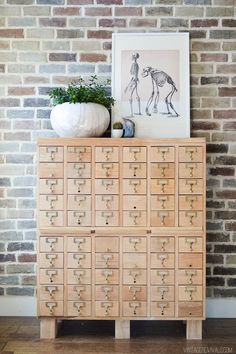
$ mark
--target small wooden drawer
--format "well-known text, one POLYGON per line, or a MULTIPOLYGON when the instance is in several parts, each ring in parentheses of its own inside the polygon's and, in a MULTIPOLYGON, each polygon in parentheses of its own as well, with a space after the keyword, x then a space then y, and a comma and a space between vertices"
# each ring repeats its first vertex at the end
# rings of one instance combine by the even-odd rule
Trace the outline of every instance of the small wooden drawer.
POLYGON ((122 306, 123 304, 123 316, 126 317, 145 317, 147 314, 147 306, 146 302, 142 301, 123 301, 122 306))
POLYGON ((185 302, 179 302, 178 307, 178 317, 202 317, 203 315, 203 303, 201 302, 189 302, 183 301, 185 302))
POLYGON ((174 253, 151 253, 151 268, 174 268, 175 264, 174 262, 175 258, 175 257, 174 253))
POLYGON ((168 237, 170 236, 162 237, 158 236, 154 236, 152 237, 151 238, 151 252, 174 252, 175 249, 174 244, 175 246, 175 241, 174 237, 168 237))
POLYGON ((171 227, 175 226, 175 216, 174 211, 165 211, 159 210, 161 211, 151 211, 151 226, 158 227, 171 227))
POLYGON ((68 309, 67 314, 68 316, 85 317, 90 317, 91 315, 91 302, 89 301, 68 301, 67 306, 68 304, 68 309))
POLYGON ((63 210, 64 208, 64 203, 63 196, 61 195, 40 195, 39 198, 39 210, 63 210))
POLYGON ((123 269, 123 284, 126 285, 136 284, 139 285, 146 285, 147 279, 146 269, 123 269))
POLYGON ((180 237, 178 238, 179 242, 179 252, 202 252, 203 250, 203 241, 202 237, 188 236, 183 236, 185 237, 180 237))
POLYGON ((174 162, 175 160, 175 154, 174 147, 168 146, 154 146, 152 147, 151 148, 151 161, 154 162, 174 162))
POLYGON ((178 284, 182 285, 186 284, 193 285, 201 285, 203 282, 203 274, 202 270, 198 269, 181 269, 183 270, 178 270, 178 284))
POLYGON ((108 210, 106 211, 113 210, 118 210, 119 208, 119 197, 116 195, 96 195, 95 198, 95 210, 108 210))
POLYGON ((115 285, 96 285, 95 290, 95 300, 102 301, 118 301, 119 299, 119 286, 115 285))
POLYGON ((123 194, 128 194, 133 195, 138 194, 142 194, 146 195, 146 180, 144 179, 124 179, 123 182, 123 194))
POLYGON ((201 162, 203 159, 203 148, 200 146, 181 146, 183 147, 179 147, 179 161, 182 162, 201 162))
POLYGON ((119 254, 117 253, 96 253, 95 258, 95 267, 98 268, 119 268, 119 254))
POLYGON ((151 301, 174 301, 175 299, 174 286, 151 286, 151 301))
POLYGON ((117 179, 96 179, 95 182, 95 194, 119 194, 119 180, 117 179))
POLYGON ((122 299, 125 301, 146 301, 147 299, 147 290, 146 286, 143 286, 132 285, 128 286, 123 286, 122 295, 122 299))
POLYGON ((57 194, 63 194, 63 189, 64 191, 63 184, 63 179, 40 179, 39 184, 39 193, 42 194, 48 194, 52 195, 57 194))
POLYGON ((202 286, 192 285, 188 285, 184 286, 179 286, 178 289, 178 297, 179 301, 202 301, 203 297, 203 295, 202 286))
POLYGON ((146 252, 147 248, 146 241, 146 237, 134 236, 130 236, 128 237, 123 237, 123 252, 135 252, 133 253, 140 252, 146 252))
POLYGON ((67 268, 91 268, 91 253, 68 253, 67 256, 67 268))
POLYGON ((203 263, 203 257, 201 253, 193 253, 195 254, 189 253, 180 253, 179 256, 179 268, 193 268, 202 269, 203 263))
POLYGON ((64 164, 62 163, 45 163, 41 162, 43 163, 39 163, 39 178, 63 178, 64 172, 64 164))
POLYGON ((179 179, 179 194, 202 194, 203 192, 203 180, 201 179, 179 179))
POLYGON ((68 163, 67 166, 67 177, 70 178, 91 178, 91 164, 89 163, 68 163))
POLYGON ((95 166, 95 178, 118 178, 119 176, 119 164, 117 163, 109 162, 105 162, 103 163, 96 163, 95 166))
POLYGON ((69 146, 67 149, 67 161, 70 162, 90 162, 91 160, 91 147, 81 146, 69 146))
POLYGON ((175 180, 173 179, 151 179, 151 194, 174 194, 175 186, 175 180))
POLYGON ((53 236, 40 236, 39 240, 40 246, 40 252, 63 252, 63 237, 53 236))
POLYGON ((119 151, 118 147, 106 146, 103 147, 96 147, 95 150, 95 161, 98 162, 118 162, 119 160, 119 151))
POLYGON ((175 315, 175 303, 173 302, 156 302, 152 301, 151 304, 151 316, 156 317, 174 317, 175 315))
POLYGON ((40 269, 39 274, 39 280, 40 284, 44 284, 59 285, 63 284, 63 269, 40 269))
POLYGON ((90 211, 91 209, 91 196, 85 195, 68 195, 68 205, 67 209, 70 210, 86 211, 90 211))
POLYGON ((91 180, 87 179, 68 179, 68 194, 91 194, 91 180))
POLYGON ((118 285, 119 283, 119 270, 117 269, 95 269, 95 284, 114 284, 118 285))
POLYGON ((89 211, 68 211, 68 226, 91 226, 91 212, 89 211))
POLYGON ((90 301, 91 299, 91 286, 89 285, 68 285, 67 288, 67 299, 69 300, 73 300, 90 301))
POLYGON ((123 226, 134 226, 132 227, 146 226, 147 222, 146 217, 146 211, 142 211, 138 210, 136 211, 124 211, 123 214, 123 226))
POLYGON ((39 223, 41 227, 55 227, 64 226, 64 218, 63 211, 40 211, 39 214, 39 223))
POLYGON ((63 253, 40 253, 39 256, 39 260, 40 268, 63 268, 64 263, 63 262, 63 253))
POLYGON ((203 225, 203 216, 201 211, 180 211, 179 214, 179 226, 184 227, 202 227, 203 225))
POLYGON ((63 301, 58 301, 50 300, 48 301, 40 301, 39 304, 39 310, 38 315, 41 316, 63 316, 63 301))
POLYGON ((147 266, 147 257, 146 253, 124 253, 123 256, 123 268, 130 268, 141 269, 145 269, 147 266))
POLYGON ((201 163, 192 163, 186 162, 188 163, 180 163, 179 166, 179 178, 203 178, 203 164, 201 163))
POLYGON ((175 208, 175 200, 174 195, 151 195, 151 210, 174 210, 175 208))
POLYGON ((130 162, 132 163, 124 163, 123 166, 123 178, 146 178, 146 163, 136 163, 130 162))
POLYGON ((77 252, 75 251, 84 252, 91 252, 91 237, 89 236, 76 236, 72 237, 67 237, 67 251, 70 252, 77 252))
POLYGON ((123 147, 123 161, 126 162, 146 162, 146 147, 137 147, 133 146, 131 147, 123 147))
POLYGON ((203 200, 202 196, 198 195, 188 195, 184 196, 179 196, 179 210, 202 210, 203 208, 203 200))
POLYGON ((174 285, 175 281, 174 272, 174 270, 166 269, 154 269, 156 270, 151 270, 151 284, 154 285, 174 285))
POLYGON ((63 162, 64 158, 63 153, 63 147, 55 146, 47 146, 43 147, 40 147, 39 150, 39 161, 42 162, 63 162))
POLYGON ((96 216, 95 225, 98 226, 108 226, 106 227, 113 226, 111 227, 119 226, 119 215, 118 211, 114 211, 106 210, 104 211, 96 211, 96 216))
POLYGON ((115 252, 119 252, 119 237, 111 236, 104 237, 96 236, 95 241, 95 251, 101 253, 106 252, 110 252, 114 253, 115 252))
POLYGON ((91 283, 91 269, 68 269, 67 280, 69 285, 70 284, 86 284, 90 285, 91 283))
POLYGON ((132 195, 132 197, 128 196, 130 195, 126 195, 124 196, 123 197, 123 210, 146 210, 147 208, 147 200, 146 196, 142 195, 138 196, 132 195))
POLYGON ((119 315, 119 302, 117 301, 96 301, 95 304, 95 316, 98 317, 118 317, 119 315))
POLYGON ((53 300, 57 301, 59 300, 63 300, 63 285, 40 285, 38 291, 39 300, 42 301, 42 300, 47 301, 53 300))
POLYGON ((175 172, 174 163, 170 163, 166 162, 168 163, 151 163, 151 178, 174 178, 175 176, 175 172))

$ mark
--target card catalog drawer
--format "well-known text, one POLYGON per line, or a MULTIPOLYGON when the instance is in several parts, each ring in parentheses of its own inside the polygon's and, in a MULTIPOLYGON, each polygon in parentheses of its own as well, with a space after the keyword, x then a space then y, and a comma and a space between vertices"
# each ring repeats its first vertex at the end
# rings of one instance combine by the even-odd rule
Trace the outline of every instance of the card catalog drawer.
POLYGON ((39 161, 42 162, 63 162, 64 158, 63 153, 63 147, 55 146, 47 146, 43 147, 40 147, 39 150, 39 161))
POLYGON ((146 301, 147 299, 147 290, 146 286, 143 286, 132 285, 128 286, 123 286, 122 295, 122 299, 125 301, 146 301))
POLYGON ((58 285, 63 284, 63 269, 40 269, 39 272, 39 280, 40 284, 45 284, 58 285))
POLYGON ((145 317, 147 314, 147 306, 146 302, 136 301, 125 301, 122 303, 123 307, 123 316, 126 317, 145 317))
POLYGON ((67 251, 70 252, 77 252, 75 251, 84 252, 91 252, 91 237, 89 236, 76 236, 72 237, 67 237, 67 251))
POLYGON ((174 268, 175 264, 174 259, 175 261, 175 257, 174 253, 151 253, 151 268, 174 268))
POLYGON ((203 241, 202 237, 186 236, 182 237, 180 237, 178 238, 179 242, 179 252, 202 252, 203 250, 203 241))
POLYGON ((96 285, 95 290, 95 299, 101 301, 107 300, 112 301, 119 301, 119 286, 115 285, 96 285))
POLYGON ((203 295, 202 286, 192 285, 188 285, 184 286, 179 286, 178 289, 178 297, 179 301, 202 301, 203 297, 203 295))
POLYGON ((132 163, 123 163, 123 178, 146 178, 146 163, 136 163, 130 162, 132 163))
POLYGON ((179 256, 179 268, 199 268, 201 269, 203 265, 203 257, 201 253, 197 254, 198 253, 193 254, 189 253, 180 253, 179 256))
POLYGON ((41 227, 56 227, 63 226, 64 224, 64 216, 63 211, 40 211, 39 214, 39 223, 41 227))
POLYGON ((68 301, 67 306, 68 304, 68 309, 67 314, 68 316, 85 317, 90 317, 91 315, 91 302, 87 301, 68 301))
POLYGON ((175 180, 173 179, 151 179, 151 194, 174 194, 175 184, 175 180))
POLYGON ((182 162, 201 162, 203 159, 203 148, 200 146, 181 146, 183 147, 179 147, 179 161, 182 162))
POLYGON ((203 217, 202 212, 198 211, 180 211, 179 214, 179 226, 184 227, 202 227, 203 223, 203 217))
POLYGON ((90 301, 91 299, 91 286, 89 285, 68 285, 67 288, 67 296, 68 300, 75 300, 90 301))
POLYGON ((141 195, 139 196, 132 195, 132 197, 128 196, 130 195, 126 195, 124 196, 123 197, 123 210, 146 210, 147 208, 147 200, 146 196, 141 195))
POLYGON ((180 285, 183 284, 195 285, 199 285, 203 283, 203 274, 202 270, 198 269, 184 269, 182 270, 178 270, 178 282, 180 285))
POLYGON ((119 215, 118 211, 112 211, 106 210, 108 211, 96 211, 96 220, 95 222, 96 226, 113 226, 111 227, 119 226, 119 215))
POLYGON ((39 240, 40 246, 40 252, 63 252, 63 237, 53 236, 40 236, 39 240))
POLYGON ((119 152, 118 147, 106 146, 102 147, 95 147, 95 161, 98 162, 118 162, 119 160, 119 152))
POLYGON ((175 176, 175 172, 174 163, 170 163, 166 162, 167 163, 151 163, 151 178, 174 178, 175 176))
POLYGON ((95 306, 95 313, 96 317, 115 317, 119 316, 119 302, 117 301, 96 301, 95 306))
POLYGON ((203 180, 201 179, 179 179, 179 194, 202 194, 203 192, 203 180))
POLYGON ((146 180, 144 179, 124 179, 123 182, 123 194, 128 194, 133 195, 138 194, 142 194, 146 195, 146 180))
POLYGON ((123 252, 146 252, 147 250, 146 241, 146 237, 135 236, 132 236, 128 237, 123 237, 123 252))
POLYGON ((40 194, 51 194, 49 195, 58 194, 63 194, 63 179, 40 179, 39 184, 39 190, 40 194))
POLYGON ((63 260, 63 253, 40 253, 39 256, 39 260, 40 268, 63 268, 64 265, 63 260))
POLYGON ((174 272, 174 270, 168 269, 154 269, 152 270, 151 271, 151 284, 154 285, 174 285, 175 281, 174 272))
POLYGON ((158 317, 174 317, 175 315, 175 303, 173 302, 151 302, 151 316, 158 317))
POLYGON ((136 211, 124 211, 123 214, 123 226, 132 226, 137 227, 142 226, 146 226, 147 223, 146 218, 146 213, 147 212, 138 210, 136 211))
POLYGON ((171 227, 175 226, 175 216, 174 211, 151 211, 151 226, 156 227, 171 227))
POLYGON ((146 147, 137 147, 133 146, 131 147, 123 147, 123 161, 126 162, 146 162, 146 147))
POLYGON ((178 307, 178 317, 202 317, 203 315, 203 303, 201 302, 188 302, 184 301, 186 302, 179 302, 178 307))
POLYGON ((111 236, 104 237, 96 236, 95 239, 95 252, 119 252, 119 237, 111 236))
POLYGON ((38 292, 39 300, 49 301, 52 300, 58 301, 59 300, 63 300, 63 285, 40 285, 38 289, 38 292))
POLYGON ((91 226, 91 212, 89 211, 68 211, 68 226, 91 226))
POLYGON ((174 162, 175 160, 175 154, 174 147, 166 146, 154 146, 152 147, 151 148, 151 161, 154 162, 174 162))
POLYGON ((67 278, 68 284, 86 284, 90 285, 91 283, 91 269, 68 269, 67 278))
POLYGON ((98 268, 119 268, 119 254, 117 253, 96 253, 95 258, 95 267, 98 268))
POLYGON ((147 257, 146 253, 124 253, 123 256, 123 268, 130 268, 141 269, 145 269, 147 266, 147 257))
POLYGON ((201 163, 191 163, 187 162, 189 163, 180 163, 179 166, 179 178, 203 178, 203 164, 201 163))
POLYGON ((63 178, 64 172, 64 164, 62 163, 45 163, 41 162, 43 163, 39 163, 39 177, 42 178, 63 178))
POLYGON ((95 284, 119 284, 119 270, 117 269, 95 269, 95 284))
POLYGON ((63 195, 40 195, 39 198, 39 210, 63 210, 64 208, 64 200, 63 195))
POLYGON ((167 237, 154 236, 156 237, 151 237, 151 252, 174 252, 175 250, 175 241, 174 237, 170 237, 166 236, 167 237))
POLYGON ((88 211, 91 210, 91 196, 85 195, 68 195, 68 210, 88 211))
POLYGON ((91 160, 91 147, 83 146, 69 146, 67 149, 67 161, 70 162, 90 162, 91 160))
POLYGON ((89 163, 85 163, 79 162, 81 163, 67 163, 67 177, 70 178, 91 178, 91 164, 89 163))
POLYGON ((124 285, 139 284, 146 285, 147 279, 146 270, 144 269, 123 269, 123 283, 124 285))
POLYGON ((151 210, 174 210, 175 208, 175 200, 174 195, 151 195, 151 210))
POLYGON ((96 195, 95 198, 95 210, 119 210, 119 197, 116 195, 96 195))
POLYGON ((103 163, 96 163, 95 166, 95 178, 118 178, 119 176, 119 164, 117 163, 109 162, 105 162, 103 163))
POLYGON ((91 253, 67 253, 67 268, 90 268, 91 266, 91 253))
POLYGON ((175 299, 174 286, 151 286, 151 300, 154 301, 174 301, 175 299))
POLYGON ((87 179, 68 179, 68 194, 91 194, 91 180, 87 179))
POLYGON ((95 182, 95 194, 118 194, 119 192, 119 180, 117 179, 96 179, 95 182))
POLYGON ((179 196, 179 210, 202 210, 204 206, 203 205, 203 200, 202 196, 198 195, 187 195, 185 196, 179 196))
POLYGON ((39 304, 39 310, 38 315, 41 316, 63 316, 63 301, 57 301, 51 300, 49 301, 40 301, 39 304))

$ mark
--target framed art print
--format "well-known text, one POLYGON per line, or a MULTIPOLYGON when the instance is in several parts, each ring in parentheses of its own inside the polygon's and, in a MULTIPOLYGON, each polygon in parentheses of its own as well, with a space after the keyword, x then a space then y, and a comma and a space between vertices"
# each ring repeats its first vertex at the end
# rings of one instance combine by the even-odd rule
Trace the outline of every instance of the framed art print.
POLYGON ((112 114, 112 121, 120 120, 126 118, 135 123, 135 137, 146 138, 182 138, 190 136, 189 67, 189 33, 133 33, 127 34, 113 33, 112 70, 112 95, 116 99, 112 114))

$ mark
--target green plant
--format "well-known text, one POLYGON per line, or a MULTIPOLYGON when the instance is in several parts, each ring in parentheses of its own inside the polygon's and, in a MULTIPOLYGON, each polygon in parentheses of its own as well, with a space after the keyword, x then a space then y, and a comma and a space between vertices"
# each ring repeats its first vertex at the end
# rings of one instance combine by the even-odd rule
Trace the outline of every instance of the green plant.
POLYGON ((90 77, 88 84, 84 79, 80 78, 77 82, 73 82, 69 84, 67 88, 55 88, 50 91, 49 94, 53 106, 67 102, 72 103, 97 103, 102 105, 109 109, 114 103, 114 98, 109 95, 107 91, 107 86, 110 85, 110 80, 107 80, 106 83, 99 84, 96 74, 90 77))
POLYGON ((123 129, 123 125, 122 122, 118 121, 113 123, 113 128, 114 130, 119 129, 123 129))

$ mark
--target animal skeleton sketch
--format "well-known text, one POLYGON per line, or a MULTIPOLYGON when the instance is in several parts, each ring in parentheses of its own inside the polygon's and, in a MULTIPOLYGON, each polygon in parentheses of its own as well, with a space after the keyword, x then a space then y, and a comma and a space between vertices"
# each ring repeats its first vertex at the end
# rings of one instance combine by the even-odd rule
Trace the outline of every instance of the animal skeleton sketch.
POLYGON ((134 93, 136 94, 136 98, 138 105, 138 113, 135 113, 136 114, 141 115, 141 108, 140 101, 140 97, 138 93, 138 88, 139 80, 138 76, 139 70, 139 63, 138 65, 137 60, 139 57, 139 53, 134 53, 132 56, 132 60, 134 61, 131 66, 130 71, 131 76, 132 76, 130 81, 125 89, 125 93, 130 90, 130 94, 129 98, 131 115, 129 116, 133 117, 134 113, 133 113, 133 97, 134 93))

